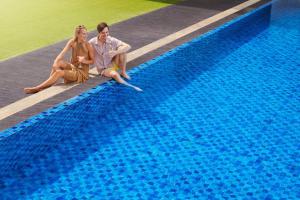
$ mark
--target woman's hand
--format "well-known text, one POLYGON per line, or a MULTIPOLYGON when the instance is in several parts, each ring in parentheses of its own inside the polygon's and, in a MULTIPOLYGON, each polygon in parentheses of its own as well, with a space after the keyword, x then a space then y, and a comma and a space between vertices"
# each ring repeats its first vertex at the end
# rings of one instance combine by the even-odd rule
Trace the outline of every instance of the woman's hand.
POLYGON ((80 63, 84 63, 85 61, 85 57, 83 56, 78 56, 78 60, 80 63))

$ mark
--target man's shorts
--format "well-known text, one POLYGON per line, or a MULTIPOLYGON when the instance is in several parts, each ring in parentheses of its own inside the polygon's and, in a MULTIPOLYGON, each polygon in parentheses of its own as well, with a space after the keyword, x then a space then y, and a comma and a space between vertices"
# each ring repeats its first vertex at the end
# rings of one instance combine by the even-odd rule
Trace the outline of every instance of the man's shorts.
POLYGON ((116 72, 120 69, 119 66, 118 66, 115 64, 113 64, 113 65, 107 68, 100 69, 99 72, 100 75, 103 76, 105 72, 115 71, 116 72))

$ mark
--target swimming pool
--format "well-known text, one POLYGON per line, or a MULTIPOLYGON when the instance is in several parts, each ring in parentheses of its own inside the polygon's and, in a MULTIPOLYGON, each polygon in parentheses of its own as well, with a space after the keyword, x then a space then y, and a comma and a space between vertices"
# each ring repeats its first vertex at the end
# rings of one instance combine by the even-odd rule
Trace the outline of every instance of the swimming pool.
POLYGON ((299 121, 300 25, 300 3, 296 0, 288 0, 266 5, 171 51, 132 70, 133 83, 144 89, 144 93, 138 93, 111 81, 59 105, 7 130, 0 133, 0 199, 295 199, 300 198, 300 154, 299 121))

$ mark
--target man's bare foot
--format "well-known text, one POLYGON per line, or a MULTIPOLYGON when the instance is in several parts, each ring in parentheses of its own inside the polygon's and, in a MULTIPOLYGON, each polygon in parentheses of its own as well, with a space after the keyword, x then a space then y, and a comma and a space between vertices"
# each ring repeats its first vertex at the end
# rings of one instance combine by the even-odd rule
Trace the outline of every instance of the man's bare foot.
POLYGON ((133 88, 137 91, 141 92, 144 91, 140 88, 136 86, 133 86, 133 88))
POLYGON ((126 72, 122 73, 120 75, 128 80, 132 79, 131 78, 126 72))
POLYGON ((33 87, 31 88, 24 88, 24 92, 27 94, 32 94, 36 93, 40 91, 40 89, 33 87))

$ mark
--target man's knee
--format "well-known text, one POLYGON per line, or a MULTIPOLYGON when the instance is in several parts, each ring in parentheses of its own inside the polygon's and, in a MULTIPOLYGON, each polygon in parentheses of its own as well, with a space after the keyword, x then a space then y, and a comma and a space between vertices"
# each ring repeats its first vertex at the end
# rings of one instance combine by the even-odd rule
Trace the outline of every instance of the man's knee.
POLYGON ((128 54, 124 53, 120 53, 122 54, 118 54, 119 58, 119 60, 125 60, 126 59, 126 55, 128 54))
POLYGON ((114 62, 118 65, 124 65, 126 61, 126 53, 120 53, 122 54, 117 54, 114 59, 114 62))
POLYGON ((118 73, 114 71, 113 70, 110 74, 111 77, 115 79, 118 78, 118 73))

